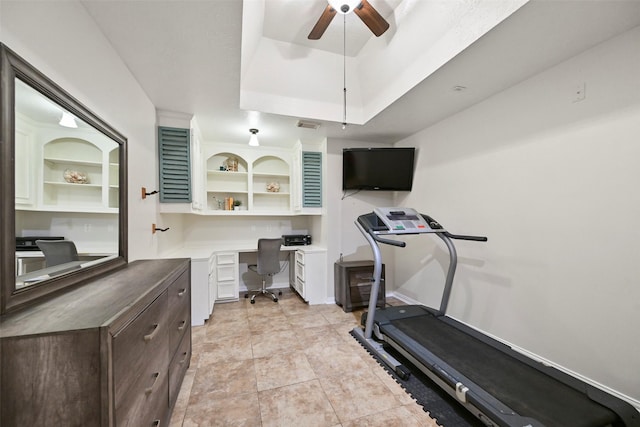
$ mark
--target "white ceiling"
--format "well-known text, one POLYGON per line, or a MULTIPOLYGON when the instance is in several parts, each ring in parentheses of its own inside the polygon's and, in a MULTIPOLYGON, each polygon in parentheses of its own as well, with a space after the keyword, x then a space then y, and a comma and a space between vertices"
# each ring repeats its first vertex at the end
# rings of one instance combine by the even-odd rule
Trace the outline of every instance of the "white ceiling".
MULTIPOLYGON (((350 125, 342 131, 340 123, 322 120, 318 131, 296 128, 298 117, 266 113, 251 113, 240 109, 241 61, 243 6, 240 0, 191 1, 187 0, 139 1, 81 0, 84 6, 158 109, 187 113, 195 116, 205 141, 247 143, 250 127, 259 127, 261 145, 289 144, 297 139, 317 139, 329 137, 363 141, 393 143, 511 86, 592 46, 640 24, 640 0, 532 0, 476 41, 363 125, 350 125), (467 87, 464 91, 452 90, 457 85, 467 87)), ((307 35, 324 8, 325 0, 266 0, 262 25, 256 25, 264 37, 292 44, 305 44, 307 35)), ((411 10, 412 3, 430 0, 370 0, 371 4, 390 21, 392 34, 400 10, 411 10)), ((337 15, 321 40, 323 51, 342 51, 342 17, 337 15)), ((372 38, 367 28, 357 22, 347 26, 349 43, 355 47, 354 55, 372 38)))

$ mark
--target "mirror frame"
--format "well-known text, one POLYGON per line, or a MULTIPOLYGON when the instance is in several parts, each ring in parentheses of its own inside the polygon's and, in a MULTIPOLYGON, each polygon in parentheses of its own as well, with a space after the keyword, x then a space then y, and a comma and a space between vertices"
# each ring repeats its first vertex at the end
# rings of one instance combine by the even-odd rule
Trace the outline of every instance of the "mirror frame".
POLYGON ((127 263, 127 219, 128 215, 127 202, 127 139, 59 86, 19 56, 5 45, 0 43, 0 197, 2 204, 0 210, 0 231, 3 235, 0 239, 0 315, 43 300, 66 289, 80 285, 84 282, 104 273, 117 269, 127 263), (15 283, 15 105, 15 81, 16 77, 22 81, 87 123, 119 144, 119 209, 118 256, 113 259, 45 280, 17 290, 15 283))

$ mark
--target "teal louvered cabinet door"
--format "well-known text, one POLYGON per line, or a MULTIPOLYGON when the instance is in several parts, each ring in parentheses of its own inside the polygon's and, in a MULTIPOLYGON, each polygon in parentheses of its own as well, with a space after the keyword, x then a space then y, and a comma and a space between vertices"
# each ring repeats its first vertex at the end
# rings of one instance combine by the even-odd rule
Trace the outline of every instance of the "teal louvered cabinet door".
POLYGON ((160 185, 160 202, 165 203, 190 203, 192 199, 191 181, 190 174, 191 169, 190 158, 190 130, 188 129, 165 127, 158 127, 159 155, 160 185))
POLYGON ((311 207, 322 207, 322 152, 316 152, 302 151, 302 206, 306 208, 311 207))

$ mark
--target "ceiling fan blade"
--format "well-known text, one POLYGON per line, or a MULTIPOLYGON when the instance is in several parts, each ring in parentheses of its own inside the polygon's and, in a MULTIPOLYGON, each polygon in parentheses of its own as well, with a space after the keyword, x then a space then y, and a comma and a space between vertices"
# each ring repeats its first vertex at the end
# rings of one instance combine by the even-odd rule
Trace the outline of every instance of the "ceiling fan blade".
POLYGON ((330 5, 327 6, 320 17, 308 36, 308 39, 312 40, 316 40, 320 39, 323 34, 336 14, 336 10, 330 5))
POLYGON ((354 12, 377 37, 381 36, 389 27, 389 23, 369 4, 367 0, 362 0, 361 4, 354 8, 354 12))

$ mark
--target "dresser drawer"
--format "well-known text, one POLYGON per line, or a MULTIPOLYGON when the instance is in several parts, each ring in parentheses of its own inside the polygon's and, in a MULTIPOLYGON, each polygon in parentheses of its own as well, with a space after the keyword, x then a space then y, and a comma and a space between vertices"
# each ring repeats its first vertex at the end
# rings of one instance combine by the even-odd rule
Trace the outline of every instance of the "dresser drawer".
POLYGON ((169 400, 171 407, 176 399, 180 389, 184 375, 190 364, 191 354, 191 334, 185 334, 182 341, 171 362, 169 368, 169 400))
POLYGON ((168 288, 168 305, 170 316, 175 316, 178 312, 182 311, 185 307, 189 308, 190 304, 191 294, 189 279, 189 275, 186 271, 177 278, 168 288))
POLYGON ((141 376, 138 382, 127 392, 120 408, 116 408, 116 426, 121 427, 125 426, 130 427, 158 427, 168 425, 169 407, 169 403, 167 399, 169 379, 166 369, 163 372, 152 375, 145 375, 141 376))
POLYGON ((189 275, 185 271, 168 289, 168 299, 169 303, 168 318, 170 319, 168 324, 169 336, 169 354, 172 355, 182 339, 185 333, 189 328, 191 320, 190 311, 191 294, 189 280, 189 275))
POLYGON ((127 392, 137 381, 141 375, 149 375, 166 370, 169 362, 168 347, 169 343, 167 315, 166 315, 168 300, 167 292, 165 291, 137 317, 113 337, 113 365, 116 409, 127 392))
POLYGON ((183 305, 180 311, 175 314, 170 321, 168 326, 169 340, 169 354, 172 355, 179 344, 183 337, 190 329, 191 320, 189 306, 187 305, 183 305))

